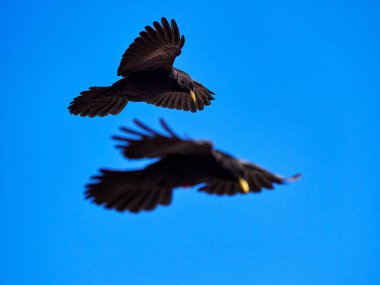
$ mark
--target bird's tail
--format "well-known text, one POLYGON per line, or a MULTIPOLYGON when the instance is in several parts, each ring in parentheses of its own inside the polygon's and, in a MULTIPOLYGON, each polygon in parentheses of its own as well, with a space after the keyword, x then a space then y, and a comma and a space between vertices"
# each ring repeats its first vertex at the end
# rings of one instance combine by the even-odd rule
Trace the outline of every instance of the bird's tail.
POLYGON ((93 117, 98 116, 102 117, 110 114, 115 115, 121 112, 124 108, 128 102, 127 98, 122 94, 122 90, 119 84, 115 84, 109 87, 90 87, 89 90, 81 92, 81 95, 73 99, 68 108, 71 114, 76 115, 93 117))
POLYGON ((97 180, 92 183, 87 185, 86 198, 91 200, 96 204, 105 206, 106 208, 115 209, 119 211, 124 211, 128 210, 132 212, 138 212, 142 210, 153 210, 158 204, 165 205, 170 204, 172 196, 172 189, 167 187, 161 186, 153 181, 152 182, 143 170, 135 171, 123 171, 103 170, 105 169, 101 170, 100 169, 101 175, 92 177, 92 179, 97 180))

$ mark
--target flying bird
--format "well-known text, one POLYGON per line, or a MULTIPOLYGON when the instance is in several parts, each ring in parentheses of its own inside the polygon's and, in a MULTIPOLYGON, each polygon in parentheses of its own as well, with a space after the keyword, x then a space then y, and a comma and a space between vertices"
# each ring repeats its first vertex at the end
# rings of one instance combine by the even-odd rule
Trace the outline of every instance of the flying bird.
POLYGON ((286 178, 272 173, 255 164, 239 160, 226 153, 216 150, 211 142, 181 138, 170 129, 164 120, 160 121, 162 127, 167 133, 159 133, 135 119, 134 123, 142 130, 136 130, 124 127, 120 128, 127 135, 112 137, 120 143, 116 146, 122 151, 124 157, 130 159, 140 159, 149 158, 158 160, 143 169, 130 171, 121 171, 101 169, 99 175, 92 177, 92 182, 87 185, 86 198, 91 200, 96 204, 120 211, 138 212, 142 210, 152 210, 159 205, 167 205, 171 204, 173 188, 193 186, 200 184, 199 191, 218 195, 226 195, 245 194, 261 192, 263 188, 268 189, 273 189, 275 184, 280 184, 297 180, 301 174, 286 178))
POLYGON ((185 42, 185 37, 180 34, 176 21, 172 19, 169 25, 167 18, 161 18, 161 24, 153 21, 153 27, 147 26, 127 49, 122 58, 116 75, 124 77, 109 87, 91 87, 73 100, 68 108, 71 114, 76 115, 93 117, 98 116, 102 117, 110 114, 115 115, 120 113, 129 102, 144 102, 162 107, 195 112, 211 104, 214 93, 198 82, 192 79, 190 75, 173 66, 176 57, 180 55, 185 42))

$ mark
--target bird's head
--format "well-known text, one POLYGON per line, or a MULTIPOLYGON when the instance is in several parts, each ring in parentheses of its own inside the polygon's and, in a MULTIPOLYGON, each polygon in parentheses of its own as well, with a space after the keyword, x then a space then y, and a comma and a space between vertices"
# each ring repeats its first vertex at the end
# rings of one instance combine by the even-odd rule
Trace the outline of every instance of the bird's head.
POLYGON ((181 86, 185 91, 185 92, 189 94, 189 95, 195 104, 196 102, 195 86, 193 80, 190 78, 184 78, 184 79, 181 83, 182 86, 181 86))
POLYGON ((195 89, 195 85, 191 77, 187 73, 180 71, 182 72, 178 72, 177 70, 174 70, 174 79, 175 77, 179 85, 184 91, 185 92, 189 94, 189 95, 195 104, 196 102, 196 96, 195 89))
POLYGON ((238 183, 240 188, 244 194, 246 194, 250 192, 250 187, 243 170, 239 168, 231 169, 230 169, 233 180, 234 180, 238 183))
POLYGON ((250 189, 249 184, 245 177, 243 168, 242 168, 240 164, 239 166, 234 169, 234 171, 233 175, 234 175, 236 180, 239 184, 240 187, 244 194, 246 194, 250 192, 250 189))
POLYGON ((239 185, 242 191, 246 194, 250 192, 250 189, 248 181, 246 179, 245 170, 244 166, 241 162, 230 155, 226 153, 219 151, 213 151, 213 154, 224 170, 225 171, 224 175, 237 182, 238 182, 239 185))
POLYGON ((191 98, 195 104, 196 102, 196 100, 195 89, 193 81, 192 80, 189 88, 189 93, 191 97, 191 98))

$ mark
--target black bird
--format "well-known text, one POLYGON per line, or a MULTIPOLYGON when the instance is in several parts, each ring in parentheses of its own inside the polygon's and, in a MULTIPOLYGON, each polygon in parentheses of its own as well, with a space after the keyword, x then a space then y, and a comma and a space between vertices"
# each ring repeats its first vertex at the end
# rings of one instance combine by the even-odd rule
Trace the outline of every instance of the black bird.
POLYGON ((296 180, 300 177, 300 174, 285 178, 272 173, 252 163, 241 161, 223 152, 214 149, 211 142, 179 138, 167 125, 164 120, 160 121, 163 128, 168 134, 161 134, 136 120, 136 125, 140 127, 144 132, 123 127, 120 129, 130 135, 138 136, 135 138, 119 136, 112 137, 121 143, 118 147, 126 158, 132 159, 153 158, 159 159, 142 170, 126 171, 120 171, 101 169, 99 176, 92 177, 95 181, 87 185, 86 198, 90 199, 96 204, 122 211, 138 212, 142 210, 153 210, 158 204, 167 205, 171 203, 173 188, 203 184, 198 190, 212 194, 225 195, 245 194, 259 192, 263 189, 274 189, 273 184, 280 184, 296 180))
POLYGON ((129 101, 136 102, 144 102, 158 106, 194 112, 201 110, 206 106, 210 105, 214 93, 179 69, 173 67, 174 60, 180 54, 185 42, 185 37, 179 33, 178 27, 174 19, 169 23, 166 18, 161 18, 161 24, 155 21, 153 27, 147 26, 127 49, 122 58, 117 75, 124 77, 109 87, 91 87, 73 100, 68 108, 71 114, 92 117, 98 116, 115 115, 121 112, 129 101))

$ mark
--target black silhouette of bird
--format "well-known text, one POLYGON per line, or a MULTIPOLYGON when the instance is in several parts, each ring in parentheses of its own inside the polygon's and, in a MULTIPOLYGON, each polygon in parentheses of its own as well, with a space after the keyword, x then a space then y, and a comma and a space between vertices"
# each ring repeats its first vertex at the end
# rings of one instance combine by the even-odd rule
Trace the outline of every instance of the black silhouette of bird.
POLYGON ((121 112, 129 101, 136 102, 144 102, 162 107, 195 112, 211 104, 214 93, 192 78, 186 73, 179 69, 173 67, 174 59, 180 55, 185 42, 185 37, 179 33, 178 27, 174 19, 169 23, 166 18, 161 18, 161 24, 155 21, 153 27, 147 26, 145 28, 128 48, 123 56, 116 75, 124 77, 109 87, 91 87, 73 100, 68 108, 71 114, 92 117, 98 116, 102 117, 110 114, 115 115, 121 112))
POLYGON ((252 163, 241 161, 223 152, 214 149, 211 142, 186 139, 181 138, 174 133, 163 120, 160 121, 163 128, 168 134, 162 134, 157 132, 139 121, 135 120, 136 125, 140 127, 142 132, 123 127, 120 129, 133 137, 115 136, 114 138, 121 144, 117 146, 126 158, 132 159, 153 158, 159 159, 142 170, 120 171, 101 169, 100 175, 92 177, 93 181, 87 185, 86 197, 97 204, 120 211, 138 212, 142 210, 152 210, 158 205, 170 205, 172 198, 173 189, 177 187, 184 187, 202 184, 198 191, 219 195, 230 195, 260 192, 263 188, 268 189, 274 189, 273 184, 280 184, 296 180, 300 177, 300 174, 287 178, 274 174, 252 163))

